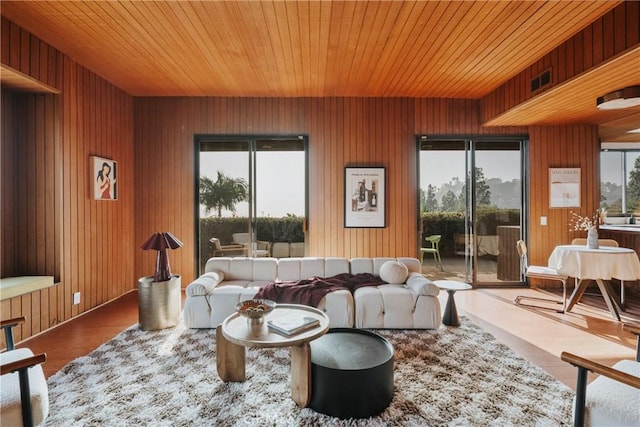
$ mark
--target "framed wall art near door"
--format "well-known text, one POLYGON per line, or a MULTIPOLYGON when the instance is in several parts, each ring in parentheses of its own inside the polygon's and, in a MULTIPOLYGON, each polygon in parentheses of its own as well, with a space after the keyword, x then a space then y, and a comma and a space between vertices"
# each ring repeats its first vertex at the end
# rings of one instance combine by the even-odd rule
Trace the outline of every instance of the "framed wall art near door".
POLYGON ((386 198, 385 189, 385 167, 345 167, 345 191, 344 226, 348 228, 352 227, 365 228, 383 228, 386 226, 385 221, 385 202, 386 198))
POLYGON ((93 198, 96 200, 117 200, 118 196, 117 171, 117 162, 113 160, 91 155, 92 175, 91 179, 93 191, 93 198))
POLYGON ((580 188, 581 172, 580 168, 549 168, 550 190, 550 208, 557 208, 580 207, 580 188))

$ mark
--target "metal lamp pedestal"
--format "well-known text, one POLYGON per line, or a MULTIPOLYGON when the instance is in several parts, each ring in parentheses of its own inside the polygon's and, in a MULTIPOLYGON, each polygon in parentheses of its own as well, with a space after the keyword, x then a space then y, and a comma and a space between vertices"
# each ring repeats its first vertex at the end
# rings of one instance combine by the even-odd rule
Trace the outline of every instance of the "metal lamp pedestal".
POLYGON ((163 329, 176 326, 179 320, 181 309, 181 280, 180 275, 173 275, 168 281, 158 282, 154 282, 153 276, 149 276, 143 277, 138 280, 138 293, 139 323, 142 330, 154 330, 163 329))

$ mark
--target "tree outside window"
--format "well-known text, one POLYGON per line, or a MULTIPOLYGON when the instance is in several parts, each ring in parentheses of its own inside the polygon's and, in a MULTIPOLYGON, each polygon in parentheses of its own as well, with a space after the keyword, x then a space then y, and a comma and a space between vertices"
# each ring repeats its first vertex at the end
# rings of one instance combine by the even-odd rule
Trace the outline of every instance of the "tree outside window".
POLYGON ((201 177, 199 190, 200 204, 204 206, 207 214, 212 211, 216 210, 218 218, 222 218, 222 210, 227 210, 235 215, 236 211, 236 204, 246 200, 248 196, 248 186, 246 182, 243 178, 232 178, 219 171, 217 171, 217 178, 215 182, 210 178, 206 176, 201 177))

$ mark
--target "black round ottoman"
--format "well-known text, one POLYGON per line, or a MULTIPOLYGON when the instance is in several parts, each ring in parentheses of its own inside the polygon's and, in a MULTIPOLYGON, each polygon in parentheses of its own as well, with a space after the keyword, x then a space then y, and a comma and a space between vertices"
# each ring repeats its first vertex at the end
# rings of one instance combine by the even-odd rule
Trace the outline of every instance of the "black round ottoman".
POLYGON ((364 418, 376 415, 383 411, 392 401, 394 392, 394 380, 393 375, 394 351, 392 346, 385 338, 368 331, 349 328, 332 328, 324 335, 310 343, 311 350, 312 374, 311 379, 312 393, 309 407, 321 413, 341 418, 364 418))

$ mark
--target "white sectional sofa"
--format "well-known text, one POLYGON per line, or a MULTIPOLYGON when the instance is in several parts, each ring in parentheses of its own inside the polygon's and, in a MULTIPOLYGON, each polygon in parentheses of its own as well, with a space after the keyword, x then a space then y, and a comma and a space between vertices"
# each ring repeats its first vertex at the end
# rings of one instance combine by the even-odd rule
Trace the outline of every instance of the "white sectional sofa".
POLYGON ((339 290, 328 293, 317 307, 326 312, 330 319, 330 327, 380 328, 385 329, 437 329, 441 324, 441 310, 438 298, 439 288, 421 274, 420 261, 415 258, 355 258, 351 259, 326 257, 277 258, 217 257, 208 260, 203 274, 187 286, 183 316, 186 326, 190 328, 214 328, 235 311, 237 302, 252 298, 265 284, 281 281, 297 281, 314 277, 328 278, 342 273, 368 273, 379 275, 381 267, 388 261, 398 261, 407 267, 408 275, 404 283, 393 283, 359 288, 353 294, 347 290, 339 290))

